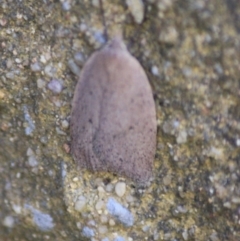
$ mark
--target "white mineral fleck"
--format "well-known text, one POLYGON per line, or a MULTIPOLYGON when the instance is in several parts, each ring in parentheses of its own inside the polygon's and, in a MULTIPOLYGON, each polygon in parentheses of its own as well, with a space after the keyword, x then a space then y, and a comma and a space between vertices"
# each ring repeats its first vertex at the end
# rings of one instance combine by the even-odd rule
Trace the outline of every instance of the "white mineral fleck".
POLYGON ((208 154, 208 156, 212 157, 216 159, 222 159, 223 155, 223 151, 222 149, 217 147, 211 146, 210 150, 208 154))
POLYGON ((21 64, 22 60, 18 58, 15 58, 15 62, 19 64, 20 62, 21 64))
POLYGON ((80 196, 76 202, 75 203, 75 207, 74 205, 75 210, 80 212, 80 211, 84 210, 83 209, 86 205, 87 201, 85 197, 84 196, 80 196))
POLYGON ((62 120, 61 124, 62 128, 67 129, 68 129, 69 125, 69 122, 66 120, 62 120))
POLYGON ((239 148, 240 144, 240 138, 238 139, 236 139, 236 144, 239 148))
POLYGON ((144 8, 143 1, 141 0, 126 0, 126 3, 133 17, 135 22, 139 24, 141 24, 143 20, 144 16, 144 8))
POLYGON ((14 225, 14 218, 11 216, 6 216, 3 220, 3 224, 5 227, 12 228, 14 225))
POLYGON ((26 153, 28 157, 28 164, 32 167, 34 167, 38 165, 38 162, 35 156, 35 154, 31 148, 28 148, 27 153, 26 153))
POLYGON ((126 190, 126 184, 123 182, 118 182, 115 186, 115 193, 120 197, 121 197, 125 194, 126 190))
POLYGON ((22 210, 22 207, 18 205, 14 204, 12 206, 14 212, 18 214, 21 214, 22 210))
POLYGON ((155 65, 151 67, 151 71, 153 75, 158 76, 159 76, 159 71, 157 67, 157 65, 156 67, 155 65))
POLYGON ((184 130, 183 130, 179 132, 177 137, 176 140, 178 144, 181 144, 186 143, 187 139, 187 132, 184 130))
POLYGON ((185 230, 182 232, 182 236, 184 240, 188 240, 188 234, 187 230, 185 230))
POLYGON ((34 167, 38 165, 38 162, 35 156, 30 156, 28 159, 28 164, 32 167, 34 167))

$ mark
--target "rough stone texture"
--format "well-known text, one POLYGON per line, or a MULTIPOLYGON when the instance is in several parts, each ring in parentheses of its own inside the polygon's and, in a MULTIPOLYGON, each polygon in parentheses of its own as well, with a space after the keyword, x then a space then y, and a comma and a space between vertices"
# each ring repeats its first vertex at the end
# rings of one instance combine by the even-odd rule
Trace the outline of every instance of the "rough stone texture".
POLYGON ((76 53, 81 52, 85 60, 105 41, 100 7, 90 1, 24 1, 2 0, 0 18, 0 177, 0 226, 1 240, 83 240, 82 235, 87 226, 93 235, 101 235, 100 239, 113 240, 119 236, 125 239, 142 240, 146 237, 150 240, 240 240, 240 166, 239 162, 240 156, 239 142, 240 136, 240 88, 239 84, 240 46, 240 23, 239 19, 240 3, 236 0, 184 0, 144 1, 145 16, 142 25, 135 24, 126 7, 121 1, 103 1, 106 24, 110 37, 115 28, 123 29, 125 42, 129 50, 140 62, 147 73, 152 86, 157 110, 158 132, 158 143, 154 169, 154 179, 151 185, 145 189, 134 188, 126 179, 127 188, 126 195, 121 199, 117 199, 112 192, 106 193, 104 188, 117 177, 100 176, 101 181, 91 174, 80 175, 75 166, 71 156, 64 151, 63 146, 69 142, 69 130, 61 127, 62 120, 69 120, 71 102, 77 79, 68 66, 68 60, 73 59, 76 53), (104 208, 93 213, 91 217, 74 211, 74 204, 80 195, 93 202, 86 205, 86 213, 92 211, 99 200, 107 200, 112 196, 134 215, 134 225, 127 228, 120 225, 104 213, 104 208), (47 231, 42 231, 39 227, 31 210, 42 214, 52 222, 47 231), (46 85, 53 79, 62 79, 64 88, 60 94, 54 96, 46 85), (28 148, 32 149, 38 165, 31 166, 26 155, 28 148), (154 75, 150 72, 153 65, 159 69, 159 75, 154 75), (186 135, 185 141, 177 141, 184 131, 186 135), (102 226, 106 226, 104 235, 95 230, 102 230, 102 226), (115 237, 110 237, 112 231, 119 230, 115 237), (40 68, 31 69, 34 63, 38 63, 40 68), (46 84, 39 88, 39 78, 46 84), (99 225, 98 220, 106 223, 99 225), (92 222, 96 216, 96 223, 92 222))

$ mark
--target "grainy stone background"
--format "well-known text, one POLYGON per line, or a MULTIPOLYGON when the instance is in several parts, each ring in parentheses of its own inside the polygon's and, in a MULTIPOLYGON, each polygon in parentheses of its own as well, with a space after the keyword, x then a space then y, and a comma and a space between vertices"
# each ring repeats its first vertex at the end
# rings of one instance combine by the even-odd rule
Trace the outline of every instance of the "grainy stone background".
MULTIPOLYGON (((157 0, 113 1, 103 0, 103 9, 97 0, 63 0, 59 1, 49 0, 36 1, 32 0, 0 0, 0 240, 84 240, 83 236, 88 236, 93 240, 131 240, 229 240, 233 241, 240 240, 240 53, 240 4, 238 0, 157 0), (83 64, 90 54, 106 42, 103 24, 103 14, 109 37, 113 36, 115 32, 121 31, 130 52, 140 61, 148 76, 152 87, 156 105, 158 120, 158 141, 154 172, 154 182, 145 190, 141 190, 131 185, 129 180, 124 180, 134 203, 128 206, 136 221, 131 227, 124 227, 116 222, 115 227, 120 232, 113 237, 111 222, 104 223, 105 233, 101 233, 97 223, 88 223, 90 218, 76 212, 67 199, 67 193, 71 193, 71 183, 64 179, 68 173, 76 171, 72 158, 67 152, 69 139, 69 117, 74 88, 83 64), (94 236, 85 235, 84 230, 92 225, 94 236)), ((99 185, 92 185, 94 189, 105 188, 103 178, 99 185)), ((86 174, 86 181, 95 179, 95 174, 86 174)))

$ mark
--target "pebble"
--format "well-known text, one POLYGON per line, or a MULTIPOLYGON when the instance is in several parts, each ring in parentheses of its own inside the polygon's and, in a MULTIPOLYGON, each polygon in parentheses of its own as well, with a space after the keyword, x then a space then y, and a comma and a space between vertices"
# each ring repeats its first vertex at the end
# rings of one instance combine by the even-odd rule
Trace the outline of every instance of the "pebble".
POLYGON ((65 11, 69 11, 71 8, 70 0, 66 0, 62 2, 62 9, 65 11))
POLYGON ((44 144, 47 144, 48 140, 49 139, 45 136, 43 136, 40 138, 40 142, 44 144))
POLYGON ((105 188, 106 191, 108 192, 112 192, 114 188, 113 184, 111 183, 107 184, 107 186, 105 188))
POLYGON ((61 123, 62 128, 67 129, 68 129, 69 125, 69 122, 67 120, 63 120, 61 123))
POLYGON ((107 223, 108 221, 108 217, 105 215, 101 215, 100 219, 101 221, 101 223, 107 223))
POLYGON ((43 213, 40 211, 27 204, 24 206, 32 212, 32 215, 33 221, 40 230, 44 231, 48 231, 54 227, 56 225, 53 223, 53 219, 49 214, 43 213))
POLYGON ((86 205, 87 201, 85 197, 84 196, 80 196, 76 202, 75 203, 75 207, 74 205, 75 210, 80 212, 81 211, 83 210, 86 205))
POLYGON ((101 200, 98 200, 95 206, 96 210, 99 210, 103 208, 105 203, 104 202, 104 201, 100 199, 101 200))
POLYGON ((174 28, 176 27, 169 27, 167 28, 162 30, 162 31, 159 36, 159 41, 162 43, 172 44, 176 44, 176 43, 178 39, 178 33, 176 29, 174 28))
POLYGON ((211 241, 220 241, 220 238, 219 240, 218 236, 216 232, 214 232, 209 236, 211 237, 209 237, 211 241))
POLYGON ((99 7, 100 5, 99 0, 92 0, 92 5, 95 7, 99 7))
POLYGON ((8 59, 6 65, 9 70, 12 66, 13 64, 13 63, 11 59, 8 59))
POLYGON ((38 162, 35 156, 29 156, 28 160, 28 164, 32 167, 34 167, 38 165, 38 162))
POLYGON ((126 197, 126 201, 130 203, 133 202, 134 202, 134 197, 131 195, 127 195, 126 197))
POLYGON ((186 143, 187 139, 187 132, 184 130, 183 130, 179 132, 177 137, 176 140, 177 143, 180 144, 186 143))
POLYGON ((48 86, 48 90, 49 89, 54 93, 58 94, 61 93, 61 92, 63 88, 62 81, 56 80, 58 79, 54 79, 50 81, 47 86, 48 86))
POLYGON ((236 144, 239 148, 240 144, 240 138, 238 139, 236 139, 236 144))
POLYGON ((115 238, 114 241, 125 241, 125 239, 123 237, 119 236, 115 238))
POLYGON ((12 228, 14 226, 14 222, 15 222, 13 217, 11 216, 6 216, 3 220, 3 224, 2 222, 3 226, 10 228, 12 228))
POLYGON ((74 61, 79 65, 82 66, 85 62, 85 60, 83 54, 80 52, 76 52, 78 53, 75 53, 74 57, 74 61))
POLYGON ((159 71, 157 67, 157 65, 156 67, 155 65, 151 67, 151 71, 153 75, 158 76, 159 76, 159 71))
POLYGON ((40 62, 43 62, 41 63, 46 64, 47 60, 45 56, 43 55, 41 55, 40 58, 40 62))
POLYGON ((17 58, 15 58, 15 62, 18 64, 19 64, 23 61, 21 59, 17 58))
POLYGON ((109 241, 109 239, 107 238, 105 238, 100 241, 109 241))
POLYGON ((212 157, 216 159, 222 159, 223 157, 223 150, 220 148, 216 148, 218 147, 211 146, 209 151, 208 156, 212 157))
POLYGON ((18 205, 13 204, 12 206, 13 210, 16 214, 21 214, 22 210, 22 207, 18 205))
POLYGON ((50 77, 54 77, 55 73, 56 73, 56 71, 55 67, 54 67, 51 65, 47 65, 44 69, 45 74, 50 77))
POLYGON ((106 226, 99 226, 98 231, 100 234, 104 234, 107 233, 108 229, 106 226))
POLYGON ((83 226, 82 235, 88 238, 90 238, 94 236, 95 235, 94 230, 90 228, 85 226, 84 228, 83 226))
POLYGON ((35 155, 32 149, 29 147, 27 150, 26 155, 29 156, 35 155))
POLYGON ((9 79, 14 80, 15 76, 13 72, 9 72, 7 73, 6 74, 6 78, 9 79))
POLYGON ((39 89, 43 89, 45 87, 46 83, 43 79, 37 79, 37 86, 39 89))
POLYGON ((68 66, 72 72, 74 74, 78 76, 80 75, 81 70, 80 69, 74 61, 75 60, 71 59, 68 61, 68 66))
POLYGON ((79 178, 78 177, 74 177, 73 180, 73 182, 78 182, 79 180, 79 178))
POLYGON ((118 182, 115 187, 115 193, 120 197, 121 197, 125 194, 126 190, 126 184, 123 182, 118 182))
POLYGON ((23 109, 24 114, 24 118, 28 125, 25 129, 25 134, 28 135, 26 136, 31 135, 32 132, 34 131, 35 127, 34 121, 32 119, 28 111, 28 110, 27 106, 24 106, 23 109))
POLYGON ((144 18, 144 8, 143 1, 141 0, 126 0, 126 3, 134 19, 134 20, 137 24, 141 24, 144 18))
POLYGON ((184 240, 188 240, 188 233, 185 229, 182 233, 182 236, 184 240))
POLYGON ((5 96, 4 92, 1 90, 0 91, 0 99, 3 99, 5 96))
POLYGON ((79 26, 80 31, 84 33, 85 32, 86 32, 88 28, 86 24, 85 23, 81 23, 79 26))
POLYGON ((34 62, 36 63, 31 64, 30 67, 33 72, 37 72, 41 71, 41 67, 39 63, 38 62, 34 62))
POLYGON ((108 212, 120 222, 126 226, 128 227, 133 225, 134 221, 134 218, 131 212, 121 204, 114 199, 113 198, 109 198, 107 204, 107 208, 108 212))
POLYGON ((163 183, 166 187, 167 186, 171 184, 172 176, 170 175, 166 175, 163 179, 163 183))
POLYGON ((162 1, 158 1, 157 6, 160 11, 165 11, 169 8, 170 8, 173 3, 173 0, 160 0, 162 1))
POLYGON ((99 44, 100 46, 106 43, 107 41, 106 37, 105 37, 103 32, 99 31, 95 31, 93 35, 95 42, 96 46, 98 47, 99 44))
POLYGON ((100 196, 105 194, 105 189, 104 191, 103 187, 100 186, 97 188, 98 190, 99 197, 100 196))
POLYGON ((143 232, 146 232, 144 233, 148 232, 149 228, 150 230, 150 226, 146 225, 142 227, 143 232))
POLYGON ((115 221, 112 219, 109 220, 109 225, 112 226, 114 226, 115 225, 115 221))

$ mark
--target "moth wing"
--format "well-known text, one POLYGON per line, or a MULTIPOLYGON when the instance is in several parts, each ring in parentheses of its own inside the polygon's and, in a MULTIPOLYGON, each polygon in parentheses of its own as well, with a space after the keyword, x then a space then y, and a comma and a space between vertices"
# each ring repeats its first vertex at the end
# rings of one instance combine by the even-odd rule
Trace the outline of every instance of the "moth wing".
POLYGON ((94 171, 98 171, 105 170, 124 175, 136 181, 143 183, 149 179, 152 174, 153 161, 156 147, 156 118, 155 107, 150 86, 146 74, 136 59, 130 55, 121 41, 112 41, 112 43, 101 50, 93 54, 84 66, 80 79, 77 84, 72 105, 71 122, 71 131, 72 143, 71 148, 74 158, 78 163, 80 167, 87 168, 94 171))
POLYGON ((129 177, 138 182, 144 182, 150 178, 152 174, 152 169, 156 146, 156 120, 155 105, 153 99, 151 88, 145 73, 138 61, 125 50, 118 48, 106 48, 104 51, 106 61, 105 64, 105 71, 107 74, 104 84, 106 87, 104 91, 104 97, 101 103, 102 105, 99 120, 99 127, 93 139, 93 151, 102 164, 106 169, 115 173, 129 177))
POLYGON ((75 160, 81 168, 87 168, 93 171, 99 170, 99 162, 94 153, 92 147, 93 137, 98 129, 99 127, 99 119, 101 107, 101 102, 103 98, 103 89, 101 85, 105 77, 105 73, 101 62, 98 61, 99 52, 95 52, 89 59, 85 65, 82 71, 76 87, 72 104, 71 119, 70 129, 71 135, 71 151, 75 160))

